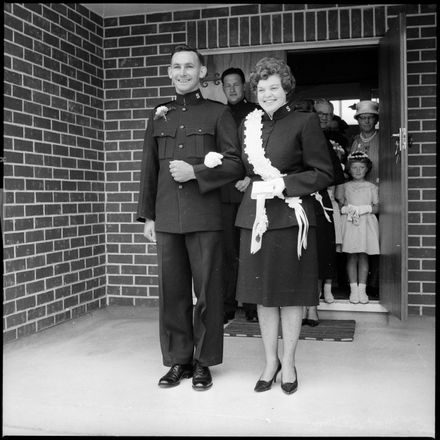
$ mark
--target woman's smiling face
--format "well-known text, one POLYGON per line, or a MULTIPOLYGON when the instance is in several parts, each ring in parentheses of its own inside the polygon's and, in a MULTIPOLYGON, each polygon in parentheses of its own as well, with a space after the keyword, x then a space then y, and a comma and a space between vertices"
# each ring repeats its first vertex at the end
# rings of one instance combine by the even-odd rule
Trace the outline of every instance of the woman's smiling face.
POLYGON ((272 116, 274 112, 282 106, 287 102, 286 93, 282 86, 280 76, 277 74, 269 76, 266 80, 263 79, 259 80, 257 87, 257 96, 259 104, 268 115, 272 116))

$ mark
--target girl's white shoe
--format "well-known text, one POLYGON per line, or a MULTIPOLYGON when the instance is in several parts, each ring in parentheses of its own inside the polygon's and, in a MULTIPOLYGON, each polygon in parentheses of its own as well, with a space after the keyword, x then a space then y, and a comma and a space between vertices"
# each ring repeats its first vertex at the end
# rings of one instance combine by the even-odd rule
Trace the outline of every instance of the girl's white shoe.
POLYGON ((329 304, 333 303, 335 300, 333 295, 331 291, 330 292, 326 292, 324 289, 324 301, 329 304))
POLYGON ((359 284, 358 288, 359 296, 359 302, 362 304, 366 304, 369 302, 369 298, 367 294, 366 293, 366 284, 359 284))
POLYGON ((350 303, 357 304, 360 302, 358 286, 356 283, 350 283, 350 295, 349 299, 350 303))

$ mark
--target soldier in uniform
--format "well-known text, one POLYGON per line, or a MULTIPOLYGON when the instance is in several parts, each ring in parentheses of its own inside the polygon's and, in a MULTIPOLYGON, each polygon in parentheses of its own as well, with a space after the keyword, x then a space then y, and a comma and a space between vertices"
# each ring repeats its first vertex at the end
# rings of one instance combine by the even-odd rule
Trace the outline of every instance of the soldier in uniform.
MULTIPOLYGON (((250 181, 250 177, 246 177, 242 180, 229 183, 221 188, 224 244, 225 250, 225 274, 226 284, 224 302, 224 324, 234 318, 237 305, 236 298, 236 285, 238 273, 239 251, 240 232, 239 228, 235 226, 235 220, 240 202, 247 187, 250 181)), ((228 102, 227 104, 230 109, 237 126, 239 127, 243 119, 258 106, 245 98, 245 77, 243 71, 238 68, 230 67, 223 72, 221 77, 224 93, 228 102)), ((257 320, 257 312, 255 304, 249 304, 245 303, 243 306, 247 320, 257 320)))
POLYGON ((222 225, 220 187, 228 182, 243 178, 244 170, 240 157, 236 126, 229 109, 224 104, 204 99, 199 89, 199 80, 205 76, 207 70, 198 51, 186 45, 176 46, 167 72, 176 90, 176 99, 154 109, 149 119, 144 141, 137 220, 144 222, 144 235, 150 241, 157 242, 159 277, 159 313, 160 341, 164 365, 172 368, 158 381, 160 387, 170 387, 178 385, 181 379, 192 377, 193 389, 206 390, 212 386, 212 377, 208 367, 222 363, 223 347, 223 290, 224 286, 223 267, 222 225), (192 292, 193 287, 197 300, 193 310, 192 292))

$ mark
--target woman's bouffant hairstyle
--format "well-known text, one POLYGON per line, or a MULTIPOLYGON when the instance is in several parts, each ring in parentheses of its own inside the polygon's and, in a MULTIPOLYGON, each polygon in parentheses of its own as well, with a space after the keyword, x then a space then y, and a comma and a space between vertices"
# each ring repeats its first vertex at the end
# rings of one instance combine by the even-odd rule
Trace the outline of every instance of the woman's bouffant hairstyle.
POLYGON ((284 60, 272 57, 264 57, 258 61, 255 67, 250 74, 250 86, 252 91, 255 92, 259 81, 268 79, 271 75, 277 74, 281 77, 281 85, 286 93, 292 93, 295 87, 296 81, 289 67, 284 60))
POLYGON ((348 155, 346 163, 346 170, 349 172, 351 164, 357 162, 364 163, 367 167, 367 174, 371 171, 372 167, 372 162, 366 153, 358 151, 352 153, 348 155))

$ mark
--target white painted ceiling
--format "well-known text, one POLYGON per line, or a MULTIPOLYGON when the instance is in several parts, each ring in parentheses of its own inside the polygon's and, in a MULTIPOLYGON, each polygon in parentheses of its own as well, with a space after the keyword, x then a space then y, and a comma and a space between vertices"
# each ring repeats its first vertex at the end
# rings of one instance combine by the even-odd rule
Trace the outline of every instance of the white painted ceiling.
POLYGON ((203 4, 199 3, 195 4, 185 3, 120 3, 82 3, 82 5, 103 18, 124 16, 131 15, 139 15, 149 13, 164 12, 185 10, 198 9, 203 9, 216 7, 231 6, 230 4, 203 4))

